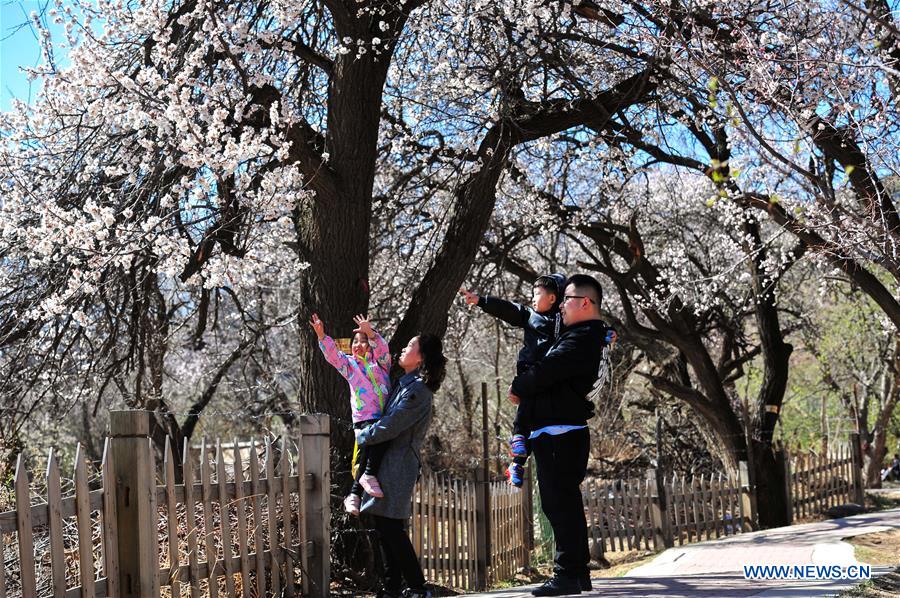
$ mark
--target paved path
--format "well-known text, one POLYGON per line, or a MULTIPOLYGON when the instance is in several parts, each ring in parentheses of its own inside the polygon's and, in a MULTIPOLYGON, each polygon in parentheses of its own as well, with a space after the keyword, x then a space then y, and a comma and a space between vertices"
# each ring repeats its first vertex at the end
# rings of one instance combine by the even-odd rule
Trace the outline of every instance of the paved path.
MULTIPOLYGON (((849 580, 799 581, 753 581, 743 579, 742 568, 743 564, 842 565, 854 564, 853 547, 841 539, 860 535, 900 528, 900 509, 756 532, 666 550, 649 563, 634 569, 621 578, 593 578, 594 591, 580 594, 584 596, 659 596, 692 598, 697 596, 710 597, 805 597, 833 595, 857 583, 849 580)), ((468 596, 489 596, 493 598, 515 598, 528 596, 535 585, 468 596)), ((872 576, 889 571, 892 567, 872 567, 872 576)))

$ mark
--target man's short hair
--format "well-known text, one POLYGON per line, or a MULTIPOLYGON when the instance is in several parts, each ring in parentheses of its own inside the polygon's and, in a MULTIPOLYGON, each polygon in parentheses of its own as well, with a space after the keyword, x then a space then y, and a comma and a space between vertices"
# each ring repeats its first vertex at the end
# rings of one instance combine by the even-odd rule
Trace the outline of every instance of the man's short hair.
POLYGON ((573 285, 579 295, 585 296, 592 300, 595 306, 595 310, 599 311, 602 300, 602 288, 599 282, 592 276, 584 274, 576 274, 569 277, 566 282, 566 286, 573 285))

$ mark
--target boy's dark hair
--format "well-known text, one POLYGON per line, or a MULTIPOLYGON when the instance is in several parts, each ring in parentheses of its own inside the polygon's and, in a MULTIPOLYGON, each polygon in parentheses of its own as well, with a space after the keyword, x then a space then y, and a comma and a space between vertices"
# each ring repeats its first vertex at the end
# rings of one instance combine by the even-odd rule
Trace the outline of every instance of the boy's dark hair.
POLYGON ((537 278, 533 284, 533 288, 538 287, 545 289, 547 292, 552 293, 556 296, 557 301, 561 300, 561 296, 564 292, 564 289, 560 289, 556 280, 550 275, 542 275, 537 278))
POLYGON ((533 284, 533 288, 543 288, 547 293, 552 293, 555 299, 549 311, 551 313, 557 313, 563 300, 565 289, 565 276, 559 272, 547 275, 542 275, 537 278, 533 284))
POLYGON ((424 383, 432 392, 436 392, 440 387, 446 373, 446 368, 447 358, 443 355, 441 338, 435 335, 427 334, 419 334, 419 348, 422 358, 422 364, 420 368, 420 372, 424 383))
POLYGON ((600 284, 594 277, 584 274, 576 274, 569 277, 565 286, 572 285, 577 289, 578 294, 588 297, 594 303, 596 311, 599 311, 602 300, 602 288, 600 284))

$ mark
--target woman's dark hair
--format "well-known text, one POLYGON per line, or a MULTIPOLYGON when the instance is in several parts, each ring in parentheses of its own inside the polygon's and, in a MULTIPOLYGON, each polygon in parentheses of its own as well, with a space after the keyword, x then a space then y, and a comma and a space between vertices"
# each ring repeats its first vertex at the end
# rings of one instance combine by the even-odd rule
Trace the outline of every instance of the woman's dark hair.
POLYGON ((420 334, 418 338, 419 350, 422 357, 422 364, 420 368, 420 372, 424 383, 432 392, 436 392, 439 388, 446 374, 446 364, 447 360, 442 351, 442 341, 440 337, 429 334, 420 334))

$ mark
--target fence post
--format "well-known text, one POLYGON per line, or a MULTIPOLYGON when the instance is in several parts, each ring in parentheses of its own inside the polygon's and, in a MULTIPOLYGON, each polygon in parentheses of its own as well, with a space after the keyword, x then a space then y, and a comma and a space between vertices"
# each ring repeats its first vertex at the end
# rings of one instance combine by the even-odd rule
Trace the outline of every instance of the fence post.
POLYGON ((852 472, 854 491, 854 501, 861 506, 865 506, 865 500, 862 469, 863 467, 863 457, 860 442, 860 435, 857 433, 850 433, 850 443, 852 454, 852 472))
POLYGON ((490 506, 490 479, 483 469, 476 469, 476 526, 475 524, 477 556, 475 590, 485 590, 489 584, 489 571, 491 559, 490 506))
POLYGON ((488 588, 491 562, 491 531, 490 462, 488 433, 488 415, 487 404, 488 398, 487 383, 483 381, 481 386, 482 428, 482 460, 481 467, 476 470, 476 545, 478 557, 476 568, 476 589, 484 589, 488 588))
POLYGON ((489 442, 488 419, 488 410, 487 403, 488 399, 487 388, 487 384, 482 382, 482 458, 482 467, 484 472, 485 480, 490 480, 490 463, 489 442))
POLYGON ((301 532, 302 591, 304 596, 326 598, 330 591, 330 522, 331 518, 330 503, 330 417, 324 414, 300 415, 299 424, 301 449, 300 454, 300 475, 304 476, 305 483, 300 485, 306 493, 302 498, 303 519, 301 532))
POLYGON ((533 486, 532 475, 530 472, 525 476, 522 491, 524 494, 524 505, 526 520, 523 540, 526 551, 529 555, 534 549, 534 517, 533 486))
POLYGON ((747 462, 739 461, 739 477, 740 489, 741 507, 743 515, 742 520, 742 531, 746 532, 751 531, 756 527, 756 515, 754 506, 755 504, 752 494, 755 490, 751 485, 747 462))
POLYGON ((110 445, 111 469, 115 482, 115 514, 118 552, 120 596, 138 598, 159 596, 157 583, 158 561, 157 514, 154 510, 156 486, 156 473, 154 469, 149 436, 150 424, 150 413, 146 411, 111 411, 110 416, 110 445))
POLYGON ((792 485, 792 479, 790 461, 790 455, 788 449, 779 443, 779 447, 776 453, 776 463, 781 462, 784 477, 785 493, 785 505, 786 513, 785 513, 787 525, 793 525, 793 508, 792 485))
POLYGON ((665 486, 661 470, 653 468, 646 471, 646 479, 650 488, 651 496, 651 505, 650 513, 652 521, 654 538, 654 549, 669 548, 674 545, 669 524, 667 497, 665 493, 665 486))

